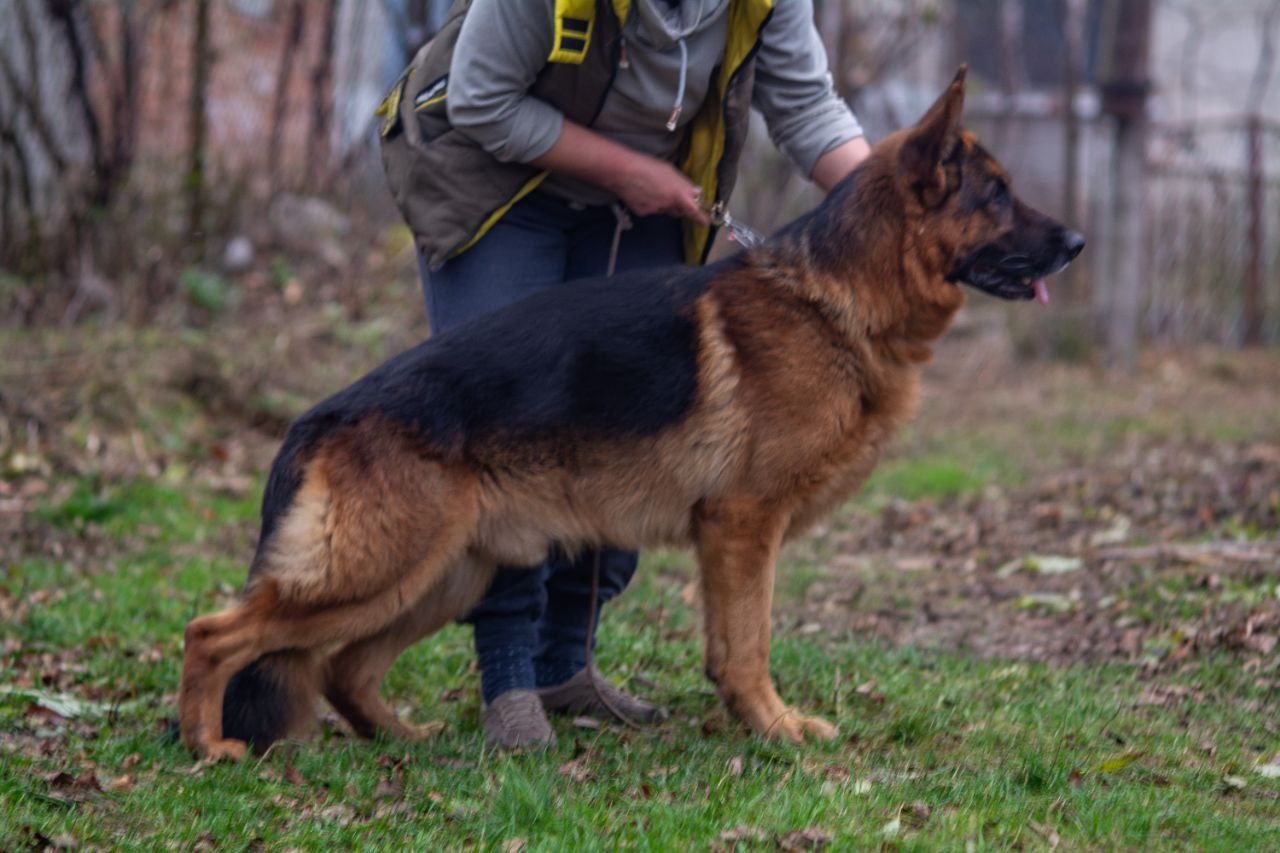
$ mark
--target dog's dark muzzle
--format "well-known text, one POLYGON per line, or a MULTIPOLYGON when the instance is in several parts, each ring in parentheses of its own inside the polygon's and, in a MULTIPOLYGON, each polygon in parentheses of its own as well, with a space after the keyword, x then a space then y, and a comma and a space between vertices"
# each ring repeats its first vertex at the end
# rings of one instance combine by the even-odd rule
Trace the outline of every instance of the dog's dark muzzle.
POLYGON ((987 294, 1006 300, 1030 300, 1038 297, 1043 301, 1047 301, 1044 279, 1061 271, 1079 255, 1085 246, 1085 238, 1077 232, 1062 229, 1055 237, 1049 250, 1037 256, 1013 252, 999 246, 984 247, 964 261, 947 279, 966 284, 987 294))

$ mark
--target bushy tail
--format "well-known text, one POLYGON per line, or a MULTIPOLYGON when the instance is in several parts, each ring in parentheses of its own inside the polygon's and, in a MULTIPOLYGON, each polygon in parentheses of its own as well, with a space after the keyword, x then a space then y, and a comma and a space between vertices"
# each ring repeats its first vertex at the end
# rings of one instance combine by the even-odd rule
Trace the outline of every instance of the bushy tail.
POLYGON ((314 652, 293 650, 266 655, 235 674, 229 682, 223 703, 222 724, 224 737, 247 741, 257 752, 263 752, 274 742, 286 737, 303 735, 314 724, 321 683, 322 659, 314 652))

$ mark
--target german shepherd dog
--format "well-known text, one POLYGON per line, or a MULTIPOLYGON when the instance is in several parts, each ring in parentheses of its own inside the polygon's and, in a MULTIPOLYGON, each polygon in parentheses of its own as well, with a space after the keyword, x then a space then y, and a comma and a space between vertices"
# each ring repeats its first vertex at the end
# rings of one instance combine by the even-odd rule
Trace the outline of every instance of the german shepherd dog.
POLYGON ((887 138, 821 205, 759 246, 706 267, 651 270, 549 290, 412 348, 304 414, 292 426, 270 472, 263 503, 261 536, 245 588, 236 605, 187 625, 179 702, 181 740, 204 759, 234 758, 310 728, 321 693, 360 735, 415 736, 378 695, 385 673, 407 647, 469 611, 485 591, 496 565, 535 565, 550 548, 694 546, 704 604, 706 672, 732 713, 758 735, 795 741, 836 736, 834 726, 785 705, 769 676, 771 599, 778 548, 841 503, 865 480, 892 435, 914 414, 921 364, 965 300, 960 283, 1006 300, 1045 298, 1043 278, 1064 268, 1083 248, 1083 238, 1013 197, 1007 174, 959 123, 964 94, 964 69, 918 124, 887 138))

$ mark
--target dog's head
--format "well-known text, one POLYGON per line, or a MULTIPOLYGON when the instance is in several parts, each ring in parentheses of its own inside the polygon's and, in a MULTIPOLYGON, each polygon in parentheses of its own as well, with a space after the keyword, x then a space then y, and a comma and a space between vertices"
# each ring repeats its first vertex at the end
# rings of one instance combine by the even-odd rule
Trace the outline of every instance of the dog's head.
POLYGON ((960 282, 1002 299, 1048 301, 1047 277, 1064 269, 1084 248, 1084 237, 1021 201, 1013 193, 1008 173, 959 123, 963 107, 966 68, 962 67, 946 91, 915 126, 900 133, 887 153, 897 158, 896 172, 915 233, 928 239, 913 241, 928 256, 923 259, 933 287, 953 287, 960 282))

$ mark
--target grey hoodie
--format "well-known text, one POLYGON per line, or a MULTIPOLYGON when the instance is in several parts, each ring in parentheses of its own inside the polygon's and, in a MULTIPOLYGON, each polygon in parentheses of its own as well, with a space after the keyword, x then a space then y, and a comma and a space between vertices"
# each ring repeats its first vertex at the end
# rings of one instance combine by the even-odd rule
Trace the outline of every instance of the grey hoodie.
MULTIPOLYGON (((729 0, 632 0, 632 11, 623 29, 627 67, 621 68, 592 129, 637 151, 673 162, 683 139, 683 128, 692 121, 712 85, 712 74, 723 56, 729 0), (674 117, 675 130, 667 130, 674 117)), ((557 109, 527 93, 552 50, 554 0, 474 0, 461 32, 450 71, 448 107, 450 122, 501 161, 529 162, 546 152, 560 136, 564 119, 557 109)), ((772 140, 806 177, 822 154, 863 133, 855 118, 834 91, 823 45, 814 24, 812 0, 779 0, 764 31, 758 56, 753 105, 764 114, 772 140)), ((571 200, 595 205, 613 200, 603 189, 561 175, 551 175, 542 189, 571 200)))

